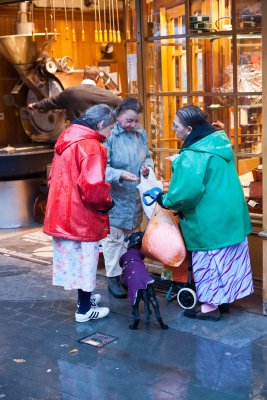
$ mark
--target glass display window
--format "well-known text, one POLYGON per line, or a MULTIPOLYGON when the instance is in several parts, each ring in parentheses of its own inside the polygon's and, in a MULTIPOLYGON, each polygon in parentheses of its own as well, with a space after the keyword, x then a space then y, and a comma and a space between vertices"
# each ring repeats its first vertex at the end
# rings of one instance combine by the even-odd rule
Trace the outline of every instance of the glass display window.
POLYGON ((236 21, 237 29, 240 29, 244 31, 254 30, 261 30, 262 15, 261 8, 261 1, 255 0, 236 0, 236 21))
POLYGON ((190 59, 189 58, 190 74, 191 72, 190 81, 191 91, 213 92, 213 91, 221 93, 229 92, 233 92, 233 79, 232 81, 233 70, 232 37, 228 37, 213 35, 211 37, 199 38, 194 37, 189 39, 190 59))
POLYGON ((136 38, 136 12, 135 1, 133 0, 127 0, 125 6, 125 36, 126 40, 135 40, 136 38))
MULTIPOLYGON (((255 0, 139 0, 140 13, 136 17, 140 19, 141 35, 138 45, 141 53, 137 53, 138 62, 142 67, 142 82, 139 93, 144 93, 145 121, 151 147, 159 175, 166 184, 171 175, 171 163, 165 158, 179 153, 181 146, 172 129, 172 121, 177 110, 185 105, 194 104, 208 112, 209 122, 221 124, 229 138, 233 148, 237 170, 245 192, 252 181, 254 168, 261 168, 262 158, 262 45, 261 22, 261 0, 255 0)), ((251 192, 246 194, 248 200, 255 197, 253 191, 258 184, 252 184, 251 192)))
POLYGON ((147 44, 147 55, 148 59, 147 72, 147 76, 148 92, 158 92, 187 91, 187 64, 186 55, 185 40, 179 39, 176 42, 172 39, 168 40, 165 39, 147 44), (159 71, 164 71, 164 73, 159 73, 159 71))
POLYGON ((149 38, 150 37, 157 37, 175 35, 181 35, 185 34, 186 30, 185 19, 185 1, 179 1, 174 3, 176 4, 171 4, 163 0, 154 0, 152 1, 146 1, 145 7, 146 23, 144 26, 145 28, 145 36, 149 38))
POLYGON ((127 73, 127 94, 130 95, 138 95, 138 78, 137 57, 137 46, 135 42, 128 42, 126 46, 127 52, 126 50, 127 57, 126 55, 127 73))
POLYGON ((238 135, 240 139, 238 147, 238 152, 253 155, 262 153, 262 100, 261 96, 247 96, 243 97, 238 97, 238 121, 239 131, 238 135))

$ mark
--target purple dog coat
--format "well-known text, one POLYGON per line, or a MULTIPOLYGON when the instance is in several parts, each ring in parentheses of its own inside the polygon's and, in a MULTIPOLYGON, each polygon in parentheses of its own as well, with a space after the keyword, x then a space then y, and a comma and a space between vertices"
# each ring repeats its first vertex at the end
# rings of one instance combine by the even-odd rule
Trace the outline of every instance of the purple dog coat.
POLYGON ((134 305, 136 301, 137 293, 139 289, 146 289, 148 284, 154 283, 154 280, 148 273, 144 263, 144 256, 140 250, 135 248, 130 248, 126 253, 122 255, 119 262, 121 267, 123 268, 122 277, 124 281, 128 287, 128 297, 132 305, 134 305))

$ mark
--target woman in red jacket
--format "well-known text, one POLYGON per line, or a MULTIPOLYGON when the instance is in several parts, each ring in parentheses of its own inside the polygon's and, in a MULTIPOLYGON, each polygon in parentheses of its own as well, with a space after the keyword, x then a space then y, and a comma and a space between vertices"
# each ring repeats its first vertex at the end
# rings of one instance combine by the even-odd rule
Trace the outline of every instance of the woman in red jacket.
POLYGON ((55 153, 49 178, 49 193, 44 224, 44 233, 53 236, 53 284, 62 286, 67 290, 78 289, 78 305, 75 315, 76 322, 85 322, 91 319, 97 319, 105 317, 109 313, 109 309, 105 307, 98 307, 97 304, 100 299, 100 295, 91 296, 91 292, 96 288, 96 274, 99 252, 99 241, 107 236, 109 232, 109 218, 107 213, 112 206, 112 200, 110 194, 110 184, 105 183, 105 172, 107 160, 106 150, 102 144, 109 136, 115 120, 115 113, 109 106, 101 104, 92 107, 70 125, 60 136, 55 146, 55 153))

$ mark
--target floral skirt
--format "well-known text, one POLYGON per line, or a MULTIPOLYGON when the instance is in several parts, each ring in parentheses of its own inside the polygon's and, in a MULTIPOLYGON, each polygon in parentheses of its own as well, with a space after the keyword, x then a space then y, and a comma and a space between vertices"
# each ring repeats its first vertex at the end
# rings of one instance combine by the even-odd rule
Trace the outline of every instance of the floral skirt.
POLYGON ((96 277, 99 255, 99 242, 82 242, 63 239, 53 237, 53 285, 63 286, 66 290, 77 289, 81 289, 88 292, 92 292, 95 288, 96 284, 96 277))
POLYGON ((208 304, 219 305, 223 303, 230 303, 253 293, 253 284, 249 253, 247 238, 246 240, 238 244, 215 250, 207 251, 192 251, 192 262, 194 278, 198 299, 200 301, 208 304))

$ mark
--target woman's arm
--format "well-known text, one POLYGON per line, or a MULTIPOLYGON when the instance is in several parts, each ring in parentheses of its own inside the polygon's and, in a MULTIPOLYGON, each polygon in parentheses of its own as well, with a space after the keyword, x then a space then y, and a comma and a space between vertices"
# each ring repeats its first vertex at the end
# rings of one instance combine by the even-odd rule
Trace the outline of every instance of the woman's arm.
POLYGON ((86 203, 96 210, 99 211, 104 210, 110 207, 112 203, 112 200, 110 194, 110 184, 105 182, 105 178, 103 168, 103 162, 100 154, 92 154, 84 158, 81 165, 81 172, 79 177, 77 183, 81 197, 83 202, 86 203))
POLYGON ((206 168, 205 163, 205 159, 197 160, 196 157, 192 153, 188 157, 184 151, 176 161, 174 161, 173 172, 168 192, 162 196, 162 205, 168 208, 179 211, 185 211, 194 208, 199 201, 204 191, 204 179, 206 168))

